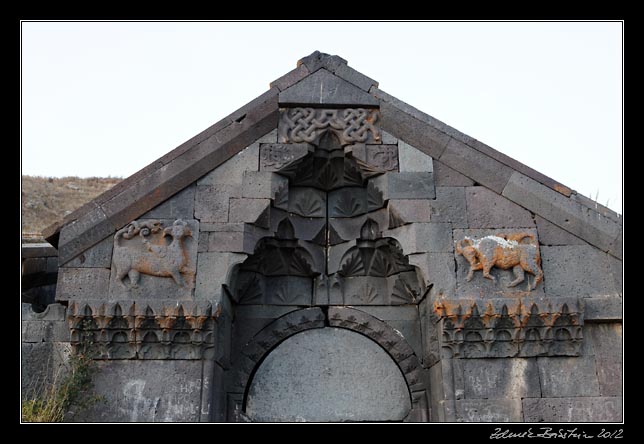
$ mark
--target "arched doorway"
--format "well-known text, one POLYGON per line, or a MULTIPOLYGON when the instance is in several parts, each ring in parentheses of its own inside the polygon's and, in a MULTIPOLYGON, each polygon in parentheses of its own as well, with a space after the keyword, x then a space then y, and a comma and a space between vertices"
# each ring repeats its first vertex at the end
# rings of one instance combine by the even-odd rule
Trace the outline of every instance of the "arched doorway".
POLYGON ((396 363, 380 345, 363 335, 347 329, 327 327, 307 330, 287 338, 268 354, 258 367, 251 381, 247 397, 245 414, 251 421, 272 422, 315 421, 319 422, 356 421, 402 421, 409 413, 412 407, 410 393, 404 376, 396 363))

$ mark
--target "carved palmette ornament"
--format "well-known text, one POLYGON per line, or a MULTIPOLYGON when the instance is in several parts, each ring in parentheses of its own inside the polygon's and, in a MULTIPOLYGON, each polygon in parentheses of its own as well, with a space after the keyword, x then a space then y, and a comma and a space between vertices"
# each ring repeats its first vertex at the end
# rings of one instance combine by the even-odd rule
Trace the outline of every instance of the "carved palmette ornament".
POLYGON ((583 311, 578 299, 558 298, 534 301, 510 301, 498 299, 484 301, 460 300, 439 300, 434 305, 434 313, 442 323, 441 346, 445 357, 462 358, 523 357, 546 356, 580 356, 583 337, 583 311))
POLYGON ((212 306, 208 301, 180 302, 167 305, 149 302, 140 304, 132 301, 106 302, 98 301, 71 301, 68 310, 68 321, 71 332, 71 344, 74 351, 88 352, 96 359, 201 359, 214 356, 216 322, 220 314, 218 309, 213 310, 212 306))

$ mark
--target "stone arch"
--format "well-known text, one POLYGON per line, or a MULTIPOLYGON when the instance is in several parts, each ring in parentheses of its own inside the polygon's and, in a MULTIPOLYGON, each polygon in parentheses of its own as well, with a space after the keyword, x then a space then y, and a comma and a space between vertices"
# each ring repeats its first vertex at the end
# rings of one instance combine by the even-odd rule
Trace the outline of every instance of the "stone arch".
POLYGON ((248 392, 254 375, 266 356, 282 342, 295 334, 311 329, 329 327, 333 327, 351 330, 369 338, 385 350, 399 368, 406 382, 412 404, 412 409, 416 407, 420 399, 429 390, 422 375, 422 367, 420 361, 404 337, 396 330, 385 322, 367 313, 354 308, 330 306, 323 308, 317 307, 295 310, 277 319, 265 327, 258 333, 242 348, 234 388, 243 394, 242 410, 245 411, 248 392))

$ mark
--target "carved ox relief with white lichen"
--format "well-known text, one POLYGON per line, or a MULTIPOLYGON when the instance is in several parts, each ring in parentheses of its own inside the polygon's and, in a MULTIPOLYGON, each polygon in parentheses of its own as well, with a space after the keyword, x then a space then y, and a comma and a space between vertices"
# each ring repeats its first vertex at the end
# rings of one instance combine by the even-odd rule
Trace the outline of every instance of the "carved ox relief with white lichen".
POLYGON ((466 280, 471 282, 475 271, 482 270, 484 277, 496 282, 496 278, 489 273, 493 267, 505 270, 512 269, 515 278, 507 287, 514 287, 525 280, 525 272, 535 276, 533 284, 528 280, 528 291, 533 290, 543 279, 543 272, 541 268, 541 259, 538 244, 533 234, 522 232, 518 233, 492 235, 477 239, 466 237, 456 243, 456 253, 463 256, 469 263, 470 267, 466 280))
POLYGON ((141 274, 159 277, 170 277, 181 288, 188 286, 181 274, 189 272, 186 268, 188 261, 187 253, 184 242, 186 237, 192 237, 193 233, 187 223, 181 220, 177 220, 170 226, 164 227, 162 222, 155 220, 146 220, 142 221, 134 221, 116 233, 114 243, 113 265, 115 265, 117 280, 126 287, 125 279, 129 277, 129 288, 137 288, 141 274))

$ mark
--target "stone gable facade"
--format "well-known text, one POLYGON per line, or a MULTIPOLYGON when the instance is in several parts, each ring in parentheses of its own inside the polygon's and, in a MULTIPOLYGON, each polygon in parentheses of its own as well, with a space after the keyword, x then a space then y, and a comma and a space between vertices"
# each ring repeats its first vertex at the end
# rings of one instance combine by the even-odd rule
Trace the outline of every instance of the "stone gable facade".
POLYGON ((622 421, 622 216, 381 91, 376 81, 352 69, 342 58, 316 52, 298 62, 297 68, 271 83, 269 91, 111 189, 46 231, 47 240, 58 249, 58 270, 54 303, 43 313, 23 312, 23 378, 38 372, 38 357, 77 347, 88 336, 96 345, 95 388, 105 401, 82 413, 82 421, 141 421, 237 422, 248 421, 595 422, 622 421))

